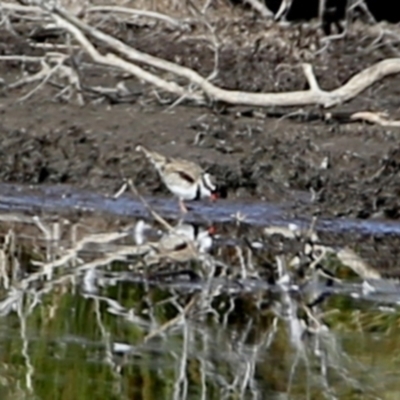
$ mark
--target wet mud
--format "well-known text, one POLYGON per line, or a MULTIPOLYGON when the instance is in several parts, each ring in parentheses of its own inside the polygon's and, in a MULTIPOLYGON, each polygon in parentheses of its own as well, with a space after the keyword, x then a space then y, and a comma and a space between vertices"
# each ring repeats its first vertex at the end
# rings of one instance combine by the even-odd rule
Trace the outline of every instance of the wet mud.
MULTIPOLYGON (((0 63, 0 76, 5 82, 0 99, 0 183, 31 184, 33 188, 57 184, 110 196, 118 190, 124 178, 131 178, 141 193, 161 200, 170 197, 153 168, 135 149, 138 143, 171 156, 180 156, 197 162, 214 175, 227 192, 227 199, 213 205, 223 215, 230 215, 229 202, 247 205, 242 209, 264 208, 271 204, 285 210, 285 221, 310 221, 313 215, 326 220, 340 218, 395 222, 400 216, 400 164, 399 129, 367 124, 296 120, 289 117, 296 109, 252 110, 218 104, 201 107, 185 104, 170 107, 175 99, 165 93, 154 96, 153 89, 119 72, 93 66, 84 58, 86 67, 81 72, 84 87, 113 87, 121 81, 132 91, 128 102, 108 96, 100 98, 89 91, 83 92, 86 104, 82 106, 54 97, 60 90, 54 82, 43 87, 22 103, 18 100, 35 86, 9 90, 5 85, 20 79, 25 71, 37 73, 38 65, 9 61, 0 63), (267 112, 287 112, 287 117, 274 118, 262 116, 267 112)), ((290 28, 265 26, 260 22, 246 17, 221 26, 224 40, 219 50, 219 70, 214 83, 224 88, 259 92, 299 90, 307 87, 298 62, 312 62, 321 87, 332 90, 363 68, 394 54, 387 46, 369 48, 375 37, 368 29, 358 28, 345 39, 333 41, 324 51, 320 33, 314 29, 297 26, 290 28)), ((139 49, 195 69, 205 77, 215 68, 212 47, 193 31, 179 33, 159 27, 111 25, 102 27, 139 49)), ((326 240, 344 244, 351 238, 363 248, 367 258, 379 258, 380 268, 397 270, 397 237, 394 228, 392 232, 345 233, 342 229, 325 233, 326 240)), ((400 80, 395 76, 376 84, 351 102, 334 110, 342 112, 365 110, 387 111, 394 120, 400 116, 400 80)), ((27 41, 28 24, 15 24, 16 35, 1 30, 0 54, 42 55, 44 51, 32 46, 33 42, 62 42, 63 36, 47 37, 33 36, 27 41)), ((269 219, 255 216, 258 226, 269 223, 269 219)), ((316 107, 308 107, 304 112, 319 113, 316 107)))

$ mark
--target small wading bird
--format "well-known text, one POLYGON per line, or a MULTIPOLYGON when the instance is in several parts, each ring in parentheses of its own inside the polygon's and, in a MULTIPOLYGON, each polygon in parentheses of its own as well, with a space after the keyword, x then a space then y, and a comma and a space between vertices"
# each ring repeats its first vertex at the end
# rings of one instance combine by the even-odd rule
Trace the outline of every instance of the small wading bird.
POLYGON ((150 242, 164 243, 162 247, 174 247, 171 245, 165 245, 165 243, 182 242, 185 238, 193 243, 200 253, 205 253, 209 251, 213 244, 213 238, 216 232, 216 228, 212 225, 205 228, 200 227, 198 224, 191 224, 181 223, 171 229, 172 230, 163 234, 162 231, 156 229, 142 220, 140 220, 136 223, 133 233, 133 235, 137 246, 150 242), (169 239, 172 237, 172 241, 169 239))
POLYGON ((143 146, 139 145, 135 149, 144 153, 156 169, 162 180, 167 187, 174 195, 178 197, 180 209, 183 213, 188 212, 183 200, 198 200, 209 197, 213 200, 217 200, 217 188, 212 181, 211 175, 205 172, 198 164, 178 158, 172 158, 166 157, 156 152, 147 150, 143 146))
POLYGON ((203 228, 196 224, 188 224, 180 223, 166 232, 163 232, 139 219, 133 231, 134 238, 137 246, 145 254, 143 259, 147 266, 158 264, 163 262, 182 263, 193 260, 197 260, 210 250, 213 244, 213 240, 216 230, 214 226, 203 228))
POLYGON ((174 228, 172 231, 163 235, 159 241, 149 245, 153 248, 154 252, 149 252, 145 259, 147 264, 159 263, 163 260, 175 262, 184 262, 192 260, 198 260, 201 254, 208 252, 212 245, 212 236, 215 228, 211 227, 206 230, 203 230, 196 233, 194 227, 186 224, 174 228))

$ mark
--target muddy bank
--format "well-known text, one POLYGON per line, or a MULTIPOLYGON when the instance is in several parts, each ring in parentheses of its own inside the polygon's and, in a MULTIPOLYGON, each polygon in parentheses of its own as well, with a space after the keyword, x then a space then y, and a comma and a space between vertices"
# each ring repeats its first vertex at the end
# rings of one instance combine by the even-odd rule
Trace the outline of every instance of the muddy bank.
POLYGON ((166 114, 161 110, 141 112, 126 106, 116 106, 109 110, 97 110, 93 107, 80 108, 45 103, 41 106, 15 106, 0 125, 1 182, 40 184, 64 183, 111 194, 118 190, 124 177, 131 177, 143 194, 168 195, 151 165, 135 151, 136 144, 140 143, 171 156, 183 155, 198 162, 217 177, 218 182, 228 188, 228 198, 234 198, 273 202, 293 202, 292 215, 300 215, 304 212, 327 216, 375 217, 397 219, 399 215, 399 150, 395 133, 382 128, 354 125, 330 127, 322 125, 304 125, 284 122, 247 120, 217 116, 205 110, 178 109, 172 114, 166 114), (323 168, 326 157, 329 161, 328 169, 323 168), (194 144, 200 136, 199 144, 194 144))
MULTIPOLYGON (((96 85, 113 86, 122 80, 134 94, 130 104, 117 104, 108 97, 101 100, 86 93, 84 108, 55 98, 58 88, 47 85, 22 104, 16 101, 32 87, 3 91, 0 103, 0 182, 40 184, 61 183, 109 194, 116 191, 124 177, 132 177, 142 194, 168 195, 153 169, 134 148, 139 143, 170 156, 181 156, 198 162, 217 177, 219 183, 228 189, 228 198, 275 203, 291 202, 290 216, 301 217, 304 213, 326 217, 345 216, 360 218, 381 218, 398 219, 400 207, 399 196, 400 189, 399 172, 400 165, 399 130, 358 123, 350 124, 293 121, 287 118, 246 118, 242 108, 228 108, 220 105, 202 108, 185 105, 167 108, 172 98, 162 95, 168 105, 160 105, 155 99, 152 89, 118 73, 87 64, 82 73, 85 87, 96 85)), ((305 80, 295 65, 300 61, 312 61, 321 86, 328 89, 336 87, 363 68, 391 54, 384 45, 372 52, 361 48, 375 37, 367 31, 357 28, 345 39, 332 42, 328 49, 319 53, 315 51, 321 44, 321 34, 310 28, 267 27, 263 22, 243 18, 234 21, 223 30, 223 20, 219 26, 225 40, 221 47, 219 73, 215 83, 225 88, 257 91, 295 90, 305 88, 305 80)), ((212 53, 207 43, 197 39, 196 30, 179 35, 161 27, 105 25, 104 29, 112 32, 137 48, 196 69, 205 76, 214 68, 212 53)), ((352 102, 341 107, 342 111, 370 109, 388 110, 394 119, 400 112, 398 98, 400 87, 399 80, 394 77, 374 86, 352 102)), ((26 26, 15 24, 18 37, 2 30, 1 54, 41 54, 42 50, 32 47, 35 37, 27 40, 26 26)), ((21 64, 17 62, 1 62, 0 73, 7 84, 21 77, 21 64)), ((64 38, 56 35, 43 41, 58 42, 64 38)), ((27 68, 32 74, 38 66, 28 64, 27 68)))

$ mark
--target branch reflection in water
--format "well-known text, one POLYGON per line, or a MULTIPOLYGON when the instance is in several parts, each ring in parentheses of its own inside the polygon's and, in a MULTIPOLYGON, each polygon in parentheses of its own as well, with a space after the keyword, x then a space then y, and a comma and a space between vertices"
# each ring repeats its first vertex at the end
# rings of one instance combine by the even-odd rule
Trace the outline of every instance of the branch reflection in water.
POLYGON ((56 216, 40 217, 0 215, 2 240, 0 255, 1 289, 0 311, 3 322, 0 327, 2 354, 1 370, 3 398, 25 397, 79 399, 130 398, 140 396, 146 399, 169 398, 173 399, 284 398, 327 398, 331 399, 378 398, 399 389, 393 349, 398 332, 398 284, 392 280, 386 280, 352 249, 323 241, 317 233, 315 225, 304 231, 295 226, 255 228, 236 220, 229 224, 194 226, 183 222, 119 221, 119 225, 90 215, 75 223, 56 216))

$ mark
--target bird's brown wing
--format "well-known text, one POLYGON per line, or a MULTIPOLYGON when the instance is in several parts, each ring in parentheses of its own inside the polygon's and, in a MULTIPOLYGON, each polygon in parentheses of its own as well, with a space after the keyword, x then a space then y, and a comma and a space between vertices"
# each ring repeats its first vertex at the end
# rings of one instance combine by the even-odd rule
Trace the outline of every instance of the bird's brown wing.
POLYGON ((200 180, 202 175, 203 171, 200 166, 194 163, 185 160, 177 159, 170 159, 168 163, 165 166, 163 171, 165 180, 172 180, 176 181, 180 180, 183 184, 192 185, 200 180))

